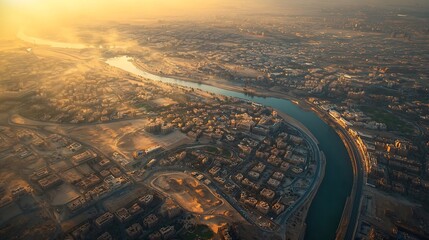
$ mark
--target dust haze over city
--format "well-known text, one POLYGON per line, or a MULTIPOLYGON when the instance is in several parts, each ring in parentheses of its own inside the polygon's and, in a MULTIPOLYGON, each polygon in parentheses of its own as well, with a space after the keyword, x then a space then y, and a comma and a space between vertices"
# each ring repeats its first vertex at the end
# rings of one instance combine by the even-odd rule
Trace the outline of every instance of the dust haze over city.
POLYGON ((272 239, 429 239, 429 2, 424 0, 337 0, 333 1, 293 0, 206 0, 101 0, 1 0, 0 5, 0 239, 272 239))

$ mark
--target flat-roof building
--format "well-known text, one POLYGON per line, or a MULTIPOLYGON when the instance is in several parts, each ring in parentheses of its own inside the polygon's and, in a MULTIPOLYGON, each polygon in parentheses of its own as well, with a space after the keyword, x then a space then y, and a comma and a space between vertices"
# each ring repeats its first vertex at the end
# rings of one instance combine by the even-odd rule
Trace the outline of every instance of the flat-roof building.
POLYGON ((96 218, 95 223, 97 227, 102 228, 113 222, 114 215, 111 212, 107 212, 103 214, 100 217, 96 218))

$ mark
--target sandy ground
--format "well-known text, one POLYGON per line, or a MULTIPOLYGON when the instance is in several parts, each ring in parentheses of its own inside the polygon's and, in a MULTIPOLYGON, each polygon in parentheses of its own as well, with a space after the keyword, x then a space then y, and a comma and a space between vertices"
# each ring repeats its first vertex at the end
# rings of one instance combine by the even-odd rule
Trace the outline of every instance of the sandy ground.
POLYGON ((76 226, 82 223, 83 223, 89 219, 94 218, 100 215, 100 213, 94 208, 90 208, 84 212, 68 220, 61 223, 61 227, 64 232, 66 232, 70 230, 76 226))
POLYGON ((157 176, 150 184, 161 191, 169 194, 180 206, 188 211, 200 214, 203 214, 211 212, 215 210, 223 204, 222 200, 215 196, 211 190, 204 185, 200 184, 196 179, 186 174, 182 173, 170 173, 157 176))
POLYGON ((390 212, 404 222, 408 222, 413 221, 413 208, 417 208, 421 206, 416 203, 410 201, 400 196, 392 195, 385 193, 373 188, 366 187, 364 192, 362 212, 362 220, 366 220, 372 223, 387 232, 391 232, 394 227, 394 222, 393 224, 392 219, 385 215, 388 212, 390 212))
POLYGON ((171 149, 179 145, 192 142, 193 140, 189 139, 186 135, 177 130, 167 135, 155 135, 141 131, 133 132, 125 135, 118 140, 117 146, 124 151, 133 151, 137 149, 145 149, 155 145, 159 145, 166 149, 171 149))
POLYGON ((75 169, 73 168, 63 173, 62 177, 68 182, 78 181, 84 176, 75 169))
POLYGON ((140 188, 131 188, 133 189, 128 189, 112 196, 105 200, 103 204, 108 211, 113 212, 114 212, 120 208, 124 207, 126 205, 142 196, 146 195, 147 193, 146 189, 140 188))
POLYGON ((153 187, 162 192, 168 192, 168 195, 180 206, 188 211, 192 212, 197 215, 202 223, 207 225, 215 232, 217 232, 219 227, 228 222, 245 222, 241 215, 223 198, 203 184, 197 181, 196 179, 189 175, 181 172, 171 172, 165 173, 166 172, 153 176, 147 180, 153 187))
POLYGON ((63 205, 67 203, 80 196, 73 188, 70 184, 69 184, 63 183, 65 184, 62 184, 58 187, 48 191, 47 194, 50 198, 51 199, 50 201, 52 205, 57 206, 63 205))
POLYGON ((139 149, 146 149, 153 146, 158 145, 166 149, 170 149, 179 145, 192 142, 192 140, 178 130, 166 135, 155 135, 147 133, 143 130, 147 122, 147 119, 135 119, 133 120, 127 120, 103 124, 90 124, 78 126, 68 125, 49 125, 45 127, 50 130, 50 131, 68 135, 73 138, 91 145, 104 152, 107 153, 119 152, 126 156, 131 157, 132 152, 139 149))
POLYGON ((49 166, 51 167, 54 171, 59 172, 63 171, 72 167, 72 163, 71 165, 70 161, 63 161, 65 160, 61 161, 55 163, 49 166))

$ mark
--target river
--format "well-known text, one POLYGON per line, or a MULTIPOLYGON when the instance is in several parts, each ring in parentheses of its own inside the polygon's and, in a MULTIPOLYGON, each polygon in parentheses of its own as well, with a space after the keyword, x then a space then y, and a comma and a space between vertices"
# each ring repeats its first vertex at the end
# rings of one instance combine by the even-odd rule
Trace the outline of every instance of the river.
POLYGON ((347 197, 350 195, 353 181, 353 172, 350 158, 346 149, 337 133, 314 113, 303 109, 288 100, 279 98, 267 97, 250 96, 243 93, 227 90, 204 84, 185 81, 167 77, 158 76, 144 71, 138 68, 132 63, 128 57, 123 56, 105 60, 109 65, 113 66, 148 79, 170 83, 195 88, 214 93, 248 100, 275 108, 289 115, 299 121, 308 128, 319 141, 319 147, 324 153, 326 157, 326 165, 325 176, 313 201, 309 210, 306 222, 307 224, 305 239, 310 240, 322 240, 335 239, 337 229, 347 197))
MULTIPOLYGON (((153 80, 161 81, 199 89, 218 94, 245 99, 275 108, 289 115, 302 123, 305 127, 309 129, 319 142, 319 148, 325 153, 326 161, 325 176, 313 201, 309 210, 306 221, 307 225, 305 237, 306 240, 326 240, 335 239, 337 227, 340 221, 345 203, 347 198, 350 194, 353 182, 353 171, 350 158, 346 149, 337 133, 314 113, 303 109, 288 100, 279 98, 250 96, 243 93, 227 90, 204 84, 185 81, 172 78, 158 76, 144 71, 138 68, 130 62, 131 58, 123 56, 114 58, 107 59, 106 62, 110 65, 140 76, 153 80)), ((16 36, 24 41, 34 44, 38 44, 47 45, 53 47, 82 49, 94 46, 82 44, 75 44, 59 42, 28 36, 21 32, 16 36)))

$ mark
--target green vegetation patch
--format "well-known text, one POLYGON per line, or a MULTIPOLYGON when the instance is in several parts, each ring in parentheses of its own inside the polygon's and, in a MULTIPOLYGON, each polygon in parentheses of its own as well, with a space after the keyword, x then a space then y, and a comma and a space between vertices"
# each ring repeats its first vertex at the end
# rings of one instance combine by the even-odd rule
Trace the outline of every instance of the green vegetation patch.
POLYGON ((402 120, 394 114, 382 109, 377 108, 368 106, 363 106, 359 108, 366 114, 374 120, 374 121, 384 123, 387 125, 388 130, 395 131, 397 131, 408 134, 413 132, 413 127, 407 123, 402 120))

